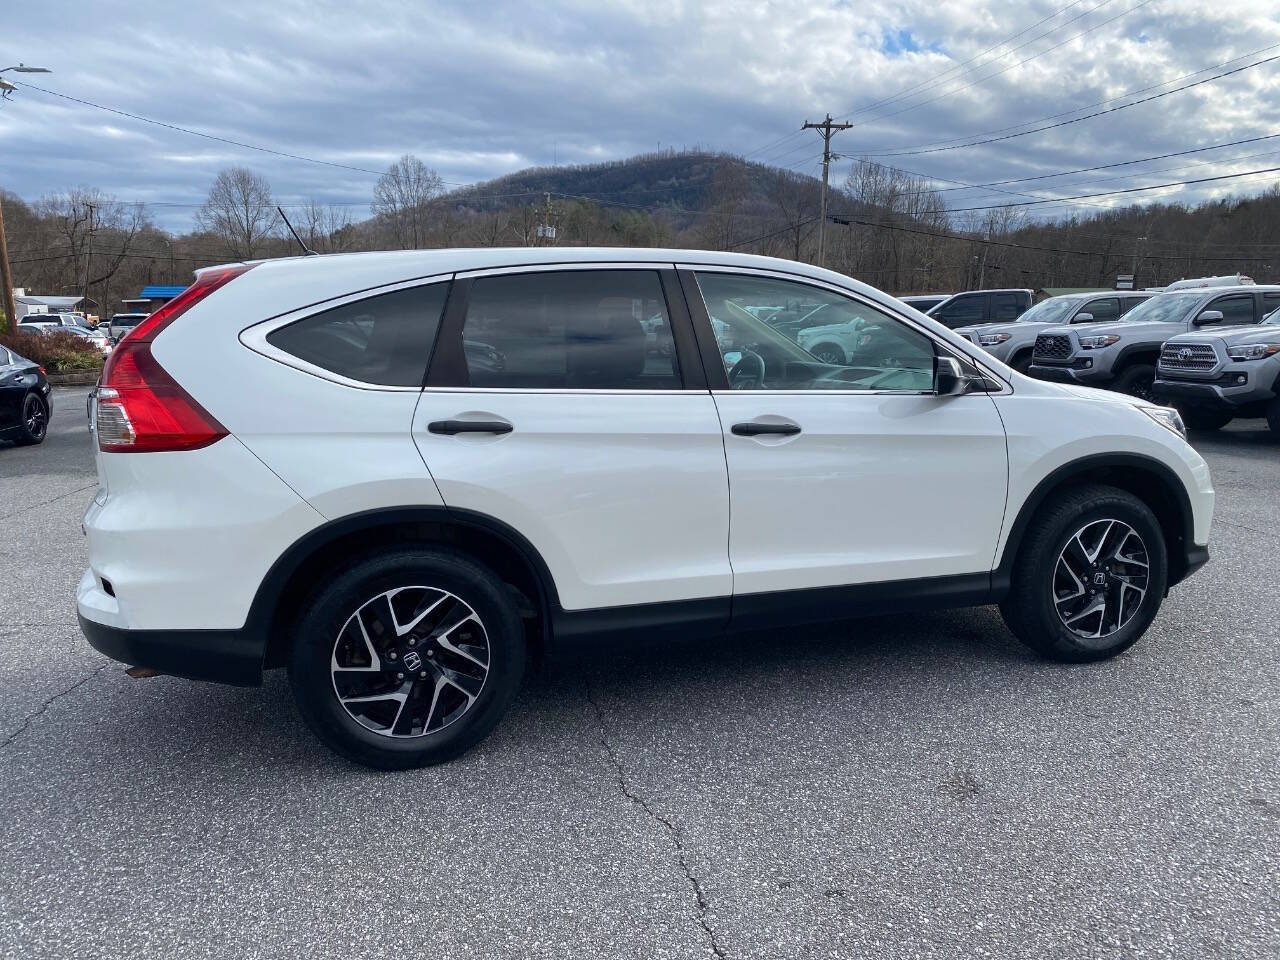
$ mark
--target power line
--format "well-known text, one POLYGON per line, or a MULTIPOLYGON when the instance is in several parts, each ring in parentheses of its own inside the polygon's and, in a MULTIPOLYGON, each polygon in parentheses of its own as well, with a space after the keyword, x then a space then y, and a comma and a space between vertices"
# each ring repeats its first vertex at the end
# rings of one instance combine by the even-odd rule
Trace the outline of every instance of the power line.
POLYGON ((923 147, 914 149, 874 152, 868 155, 882 157, 892 157, 942 152, 1008 140, 1080 122, 1160 99, 1175 93, 1208 83, 1260 66, 1280 60, 1280 55, 1276 55, 1168 90, 1154 95, 1082 116, 1010 134, 946 146, 923 147))

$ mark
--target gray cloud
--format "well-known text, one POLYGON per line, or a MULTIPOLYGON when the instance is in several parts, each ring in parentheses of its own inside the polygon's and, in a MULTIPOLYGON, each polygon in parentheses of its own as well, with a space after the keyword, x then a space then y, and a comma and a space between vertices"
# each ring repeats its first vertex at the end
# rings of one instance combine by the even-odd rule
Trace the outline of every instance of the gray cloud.
MULTIPOLYGON (((25 78, 61 93, 220 136, 352 166, 380 169, 404 151, 419 154, 452 183, 470 183, 533 164, 593 162, 666 146, 723 149, 815 173, 820 146, 816 135, 796 131, 803 120, 851 113, 858 125, 835 140, 841 153, 883 152, 1021 124, 1181 76, 1280 41, 1278 0, 1083 0, 1013 42, 1046 36, 1006 55, 991 54, 940 83, 873 111, 864 108, 953 67, 1065 6, 1060 2, 818 2, 696 3, 677 0, 344 4, 320 0, 188 6, 145 0, 117 3, 56 1, 27 9, 7 24, 3 57, 51 66, 55 74, 25 78), (1116 21, 983 83, 971 83, 1130 9, 1116 21)), ((23 89, 0 109, 6 188, 28 199, 83 183, 153 204, 160 223, 183 229, 219 167, 242 162, 266 175, 283 201, 368 202, 373 176, 234 148, 23 89)), ((934 176, 974 183, 1112 162, 1280 131, 1280 65, 1273 64, 1109 116, 989 146, 885 161, 934 176)), ((1279 143, 1267 155, 1228 163, 1229 157, 1268 151, 1265 144, 1013 188, 1051 197, 1280 165, 1279 143)), ((1252 192, 1273 181, 1259 178, 1167 192, 1163 200, 1252 192)), ((1017 199, 984 190, 948 193, 954 206, 1017 199)))

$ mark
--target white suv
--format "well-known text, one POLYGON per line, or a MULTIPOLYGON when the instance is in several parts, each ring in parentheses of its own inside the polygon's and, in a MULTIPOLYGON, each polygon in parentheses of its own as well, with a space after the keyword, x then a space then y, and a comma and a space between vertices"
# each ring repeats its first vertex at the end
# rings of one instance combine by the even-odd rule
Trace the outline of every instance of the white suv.
POLYGON ((264 668, 287 666, 299 709, 316 734, 345 757, 392 769, 445 760, 483 739, 512 703, 528 654, 564 637, 669 630, 717 632, 890 611, 997 602, 1014 633, 1043 655, 1075 662, 1111 657, 1145 632, 1168 589, 1206 561, 1213 496, 1207 465, 1185 442, 1177 412, 1123 396, 1027 379, 902 302, 839 274, 785 260, 692 251, 548 248, 421 251, 297 258, 213 268, 127 335, 109 359, 95 405, 100 487, 84 518, 90 563, 77 592, 81 627, 93 646, 116 659, 169 674, 239 684, 259 684, 264 668), (787 302, 828 305, 870 321, 851 364, 824 363, 760 317, 787 302))

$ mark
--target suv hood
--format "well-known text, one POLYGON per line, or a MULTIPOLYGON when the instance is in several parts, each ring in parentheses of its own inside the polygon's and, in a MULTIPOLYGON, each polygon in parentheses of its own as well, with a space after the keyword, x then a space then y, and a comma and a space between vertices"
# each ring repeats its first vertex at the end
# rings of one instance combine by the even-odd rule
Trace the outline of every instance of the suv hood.
POLYGON ((970 325, 962 327, 955 328, 955 332, 962 334, 981 334, 1007 332, 1014 330, 1028 330, 1034 328, 1042 328, 1046 324, 1034 322, 1004 321, 970 325))
POLYGON ((1066 393, 1084 399, 1104 402, 1124 404, 1135 407, 1155 407, 1160 405, 1145 400, 1112 391, 1074 384, 1054 383, 1053 386, 1066 393))
POLYGON ((1280 325, 1272 324, 1263 325, 1255 324, 1234 325, 1222 327, 1201 328, 1193 332, 1180 334, 1169 341, 1188 342, 1202 342, 1207 339, 1213 339, 1234 345, 1258 342, 1280 342, 1280 325))

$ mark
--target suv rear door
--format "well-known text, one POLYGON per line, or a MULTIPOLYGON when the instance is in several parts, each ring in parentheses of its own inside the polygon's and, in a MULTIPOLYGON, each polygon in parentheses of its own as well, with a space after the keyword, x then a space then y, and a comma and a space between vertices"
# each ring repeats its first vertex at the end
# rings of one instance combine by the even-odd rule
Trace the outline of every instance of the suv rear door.
POLYGON ((673 270, 650 264, 591 264, 458 274, 413 423, 413 437, 446 505, 497 520, 527 539, 546 562, 565 611, 707 599, 693 615, 723 624, 732 587, 728 553, 728 488, 721 430, 673 270))
POLYGON ((929 334, 889 310, 834 287, 770 272, 691 266, 680 273, 723 428, 731 497, 730 555, 734 577, 733 620, 766 622, 771 592, 944 578, 948 589, 968 583, 986 585, 1006 504, 1007 460, 1004 429, 992 398, 984 393, 942 397, 933 392, 935 352, 946 352, 929 334), (778 332, 752 320, 751 305, 801 293, 823 299, 858 332, 859 353, 846 365, 822 364, 778 332))

